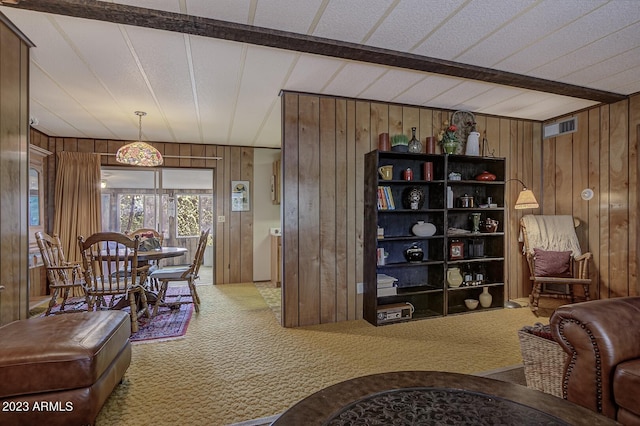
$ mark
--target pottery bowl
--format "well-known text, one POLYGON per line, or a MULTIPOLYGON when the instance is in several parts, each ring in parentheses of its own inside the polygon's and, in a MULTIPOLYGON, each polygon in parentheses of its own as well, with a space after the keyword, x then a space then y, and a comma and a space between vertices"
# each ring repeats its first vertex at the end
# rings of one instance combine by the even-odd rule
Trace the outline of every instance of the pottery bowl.
POLYGON ((464 301, 467 308, 467 309, 472 310, 476 309, 479 303, 479 301, 475 299, 465 299, 465 301, 464 301))

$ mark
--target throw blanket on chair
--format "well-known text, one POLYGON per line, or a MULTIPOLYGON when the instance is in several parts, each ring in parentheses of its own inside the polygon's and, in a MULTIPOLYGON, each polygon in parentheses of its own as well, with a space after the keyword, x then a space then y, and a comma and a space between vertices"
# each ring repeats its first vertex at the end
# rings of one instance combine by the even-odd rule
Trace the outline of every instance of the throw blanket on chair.
MULTIPOLYGON (((570 215, 524 215, 522 219, 528 242, 528 246, 522 250, 529 250, 532 254, 534 248, 550 251, 571 251, 574 258, 582 254, 578 239, 575 231, 574 218, 570 215)), ((522 240, 522 234, 520 239, 522 240)))

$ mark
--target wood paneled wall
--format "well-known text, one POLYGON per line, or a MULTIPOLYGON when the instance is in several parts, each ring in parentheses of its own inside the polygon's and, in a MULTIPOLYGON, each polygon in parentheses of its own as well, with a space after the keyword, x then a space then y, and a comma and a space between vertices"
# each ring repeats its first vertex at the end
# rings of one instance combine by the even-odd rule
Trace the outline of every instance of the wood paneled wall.
POLYGON ((639 206, 638 193, 638 141, 640 129, 640 94, 627 100, 608 105, 599 106, 576 114, 578 121, 578 132, 542 141, 542 164, 537 172, 543 184, 543 214, 570 214, 579 218, 585 224, 577 229, 582 246, 593 253, 591 297, 596 298, 607 298, 631 295, 640 295, 640 285, 638 275, 638 210, 639 206), (580 193, 584 188, 591 188, 595 195, 590 201, 581 200, 580 193))
POLYGON ((29 86, 29 48, 33 45, 23 36, 0 13, 0 209, 0 284, 6 288, 0 294, 0 325, 28 317, 29 272, 28 268, 27 207, 28 170, 29 86))
MULTIPOLYGON (((363 209, 364 153, 377 149, 378 135, 385 132, 411 134, 411 128, 416 127, 420 139, 437 134, 443 126, 443 121, 450 118, 452 111, 290 92, 282 94, 283 120, 283 209, 282 219, 283 241, 283 325, 291 327, 358 319, 362 318, 362 296, 356 293, 357 283, 363 282, 363 264, 369 260, 363 259, 363 209)), ((488 152, 495 156, 507 158, 508 177, 522 179, 539 197, 541 186, 534 179, 535 164, 540 161, 541 123, 477 115, 478 128, 488 139, 488 152)), ((525 274, 526 264, 519 253, 518 222, 522 214, 538 212, 534 210, 512 211, 506 213, 507 248, 506 297, 514 298, 527 296, 520 278, 525 274)), ((522 187, 515 181, 507 185, 507 204, 512 205, 522 187)))
MULTIPOLYGON (((253 183, 253 148, 194 144, 170 143, 152 143, 163 155, 178 156, 183 158, 166 158, 162 167, 173 168, 215 168, 214 178, 215 220, 219 217, 225 217, 223 222, 216 221, 214 240, 215 248, 215 284, 230 283, 251 282, 253 278, 253 209, 257 207, 251 203, 251 212, 231 212, 231 180, 247 180, 253 183), (187 157, 217 157, 222 157, 222 160, 191 158, 187 157)), ((31 143, 55 153, 47 158, 45 168, 47 198, 46 203, 46 218, 47 230, 51 232, 54 215, 54 188, 56 172, 56 153, 62 151, 94 152, 104 154, 114 154, 125 141, 49 137, 42 133, 31 129, 31 143)), ((116 162, 114 155, 102 155, 102 166, 123 166, 116 162)))

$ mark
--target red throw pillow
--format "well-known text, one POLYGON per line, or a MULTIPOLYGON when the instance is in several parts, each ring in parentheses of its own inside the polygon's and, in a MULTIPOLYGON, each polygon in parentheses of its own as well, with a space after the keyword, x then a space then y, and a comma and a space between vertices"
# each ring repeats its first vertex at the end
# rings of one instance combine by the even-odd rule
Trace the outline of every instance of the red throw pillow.
POLYGON ((572 277, 570 267, 571 257, 572 251, 547 251, 534 248, 534 260, 535 266, 534 275, 541 277, 572 277))

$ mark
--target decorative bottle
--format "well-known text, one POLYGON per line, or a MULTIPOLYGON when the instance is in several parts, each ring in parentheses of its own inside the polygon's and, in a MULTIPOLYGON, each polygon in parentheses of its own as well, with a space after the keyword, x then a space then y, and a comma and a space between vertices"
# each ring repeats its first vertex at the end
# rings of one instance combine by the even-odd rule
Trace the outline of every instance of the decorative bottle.
POLYGON ((422 151, 422 143, 417 139, 416 134, 416 127, 412 127, 412 137, 408 144, 408 152, 413 153, 421 153, 422 151))
POLYGON ((485 308, 487 308, 491 306, 492 300, 492 296, 489 292, 489 288, 488 287, 484 287, 482 292, 479 296, 480 305, 485 308))

